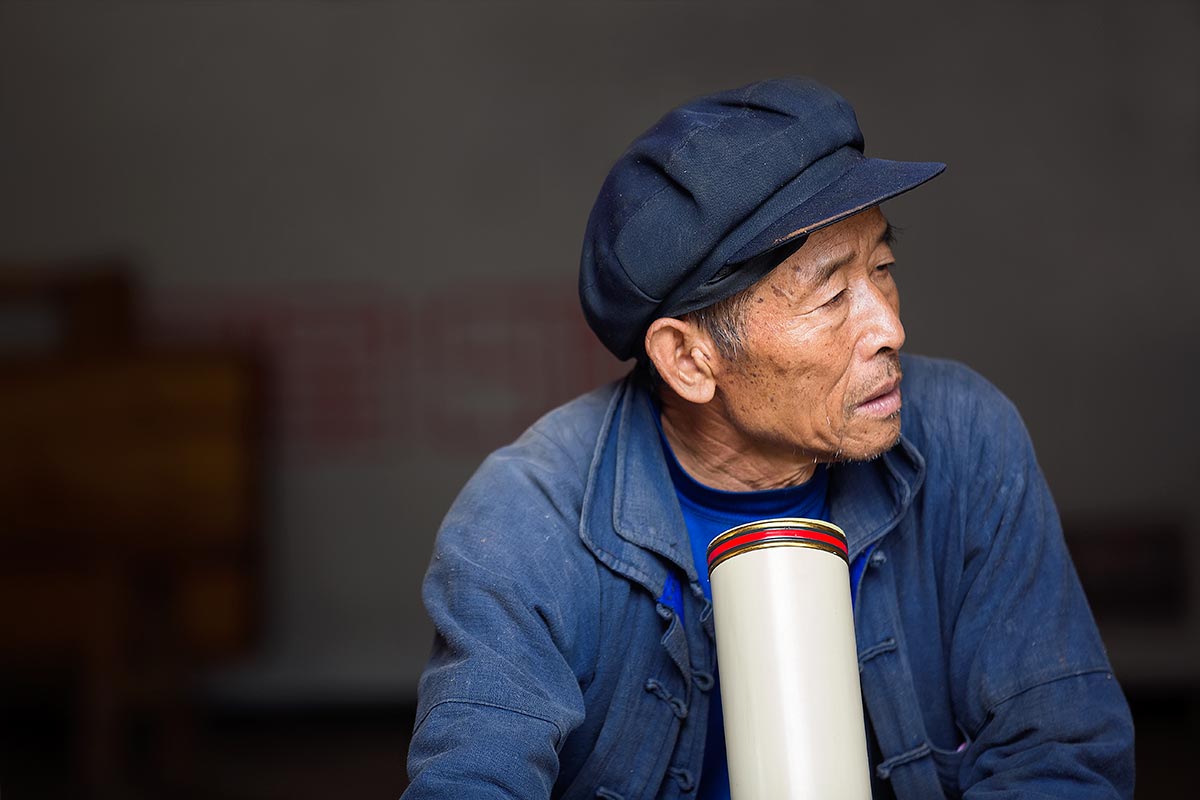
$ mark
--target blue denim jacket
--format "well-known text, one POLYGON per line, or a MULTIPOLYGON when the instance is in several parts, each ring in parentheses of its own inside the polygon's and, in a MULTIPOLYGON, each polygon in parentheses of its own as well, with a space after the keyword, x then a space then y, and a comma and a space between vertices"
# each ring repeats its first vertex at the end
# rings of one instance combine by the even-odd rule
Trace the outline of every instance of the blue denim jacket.
MULTIPOLYGON (((676 798, 692 796, 700 772, 715 655, 711 610, 698 588, 687 536, 642 383, 632 378, 577 399, 542 418, 515 443, 492 454, 464 488, 439 532, 422 594, 437 631, 433 655, 421 679, 406 798, 453 797, 676 798), (683 619, 658 600, 672 573, 685 583, 683 619)), ((876 772, 890 780, 898 798, 1130 798, 1133 791, 1132 723, 1062 540, 1057 513, 1018 414, 1001 394, 973 372, 953 363, 905 357, 901 442, 875 461, 835 466, 830 473, 830 517, 847 532, 853 557, 876 544, 859 585, 855 619, 863 697, 883 753, 876 772)))

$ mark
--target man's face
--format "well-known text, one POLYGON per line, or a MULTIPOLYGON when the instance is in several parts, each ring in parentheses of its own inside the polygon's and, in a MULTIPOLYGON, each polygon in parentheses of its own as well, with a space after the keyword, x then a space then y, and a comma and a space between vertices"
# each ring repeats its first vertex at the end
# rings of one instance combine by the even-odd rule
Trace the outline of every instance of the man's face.
POLYGON ((749 448, 748 457, 801 458, 824 462, 873 458, 894 445, 900 432, 900 368, 898 353, 906 338, 899 317, 899 294, 890 271, 893 260, 887 221, 876 207, 813 233, 805 244, 752 288, 745 309, 743 349, 736 358, 718 361, 717 394, 723 414, 749 448))

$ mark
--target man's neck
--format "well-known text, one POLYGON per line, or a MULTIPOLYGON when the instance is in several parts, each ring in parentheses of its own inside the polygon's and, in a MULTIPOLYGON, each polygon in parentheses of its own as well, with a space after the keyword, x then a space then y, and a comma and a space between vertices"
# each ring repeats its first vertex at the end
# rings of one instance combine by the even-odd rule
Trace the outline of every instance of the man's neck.
POLYGON ((715 405, 720 402, 719 398, 700 406, 681 399, 667 388, 660 393, 662 428, 674 454, 684 471, 701 484, 726 491, 752 491, 796 486, 807 482, 815 472, 816 462, 802 453, 773 451, 750 439, 731 425, 715 405))

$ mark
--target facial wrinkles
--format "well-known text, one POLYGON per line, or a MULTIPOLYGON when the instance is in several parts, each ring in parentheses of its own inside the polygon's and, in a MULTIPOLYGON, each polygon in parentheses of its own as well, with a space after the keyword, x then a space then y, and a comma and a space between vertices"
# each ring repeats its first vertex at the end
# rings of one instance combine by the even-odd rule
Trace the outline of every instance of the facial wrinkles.
MULTIPOLYGON (((790 290, 774 290, 807 310, 797 316, 785 316, 778 326, 790 334, 796 351, 810 355, 810 359, 817 364, 840 364, 840 371, 831 385, 811 387, 825 399, 825 432, 833 432, 842 427, 833 420, 842 421, 850 409, 837 401, 839 397, 845 399, 852 378, 853 348, 845 347, 840 336, 848 321, 849 314, 846 310, 833 314, 819 312, 826 294, 836 294, 835 290, 822 291, 828 284, 843 278, 839 274, 849 267, 843 266, 822 278, 823 265, 851 260, 855 255, 855 249, 839 247, 836 252, 825 242, 822 251, 811 262, 794 266, 787 285, 797 287, 790 290)), ((781 364, 778 371, 781 377, 785 375, 789 365, 781 364)), ((836 440, 830 439, 828 444, 840 443, 844 436, 842 432, 836 440)))
MULTIPOLYGON (((896 353, 886 354, 884 363, 857 373, 859 338, 868 333, 846 327, 873 325, 879 313, 898 314, 894 287, 874 285, 876 267, 892 260, 889 248, 880 239, 882 215, 878 215, 880 224, 856 225, 854 240, 815 241, 816 250, 799 250, 770 277, 765 288, 778 302, 768 304, 769 311, 757 317, 764 339, 783 340, 789 345, 781 352, 768 353, 766 358, 757 360, 759 365, 768 367, 776 380, 754 380, 759 374, 746 375, 754 383, 777 388, 780 380, 797 382, 792 391, 822 398, 823 414, 805 421, 804 439, 819 442, 839 454, 846 449, 847 438, 852 432, 847 423, 857 405, 872 396, 880 385, 900 372, 896 353), (836 313, 822 313, 823 304, 843 290, 846 295, 836 313), (857 308, 862 302, 889 306, 889 310, 857 308)), ((771 405, 778 400, 768 394, 764 400, 771 405)), ((756 304, 764 304, 764 294, 755 298, 756 304)))
MULTIPOLYGON (((856 407, 877 395, 881 386, 901 377, 902 373, 898 351, 890 348, 870 355, 869 361, 872 371, 863 379, 853 395, 844 395, 844 415, 847 420, 852 416, 856 407)), ((866 282, 859 291, 866 294, 854 302, 867 302, 874 306, 863 313, 869 320, 863 324, 899 325, 899 298, 897 286, 889 279, 882 287, 866 282), (885 319, 880 322, 870 319, 872 315, 886 315, 895 319, 885 319)), ((853 428, 849 425, 842 427, 835 458, 839 460, 848 447, 848 437, 853 428)), ((885 419, 898 420, 899 411, 885 419)), ((853 359, 847 363, 847 372, 853 364, 853 359)), ((866 280, 871 282, 872 276, 868 273, 866 280)), ((891 261, 889 249, 887 261, 891 261)), ((897 426, 896 437, 900 433, 897 426)))
MULTIPOLYGON (((801 398, 822 398, 824 427, 820 426, 821 419, 805 415, 790 422, 803 427, 790 432, 824 450, 834 449, 840 444, 835 432, 843 415, 836 398, 844 397, 850 377, 849 359, 839 366, 834 383, 829 382, 829 371, 820 366, 842 357, 836 336, 828 335, 838 327, 828 321, 807 319, 787 311, 785 307, 782 314, 777 307, 755 319, 750 340, 774 344, 768 348, 757 347, 729 367, 731 376, 739 386, 736 393, 742 400, 742 407, 729 407, 729 413, 749 428, 756 427, 754 420, 772 408, 788 407, 801 398)), ((776 285, 769 288, 776 297, 795 298, 797 293, 776 285)), ((760 429, 759 434, 784 444, 784 433, 760 429)))
MULTIPOLYGON (((717 487, 737 490, 793 485, 808 479, 814 463, 850 458, 871 458, 892 446, 899 427, 894 417, 880 418, 858 410, 861 404, 887 388, 899 372, 898 295, 888 273, 877 268, 893 260, 881 236, 887 223, 877 208, 819 232, 755 286, 745 303, 743 349, 732 359, 719 355, 710 362, 716 379, 714 403, 688 408, 685 425, 663 424, 681 443, 678 451, 686 468, 710 479, 717 487), (829 304, 841 291, 842 299, 829 304)), ((664 420, 674 420, 664 404, 664 420)))
POLYGON ((798 305, 806 314, 820 307, 822 300, 820 290, 836 277, 839 268, 853 259, 854 253, 852 249, 819 239, 816 243, 817 250, 806 253, 801 250, 791 256, 790 279, 782 290, 777 289, 777 294, 787 299, 794 305, 798 305), (802 259, 798 258, 802 253, 809 257, 802 259))

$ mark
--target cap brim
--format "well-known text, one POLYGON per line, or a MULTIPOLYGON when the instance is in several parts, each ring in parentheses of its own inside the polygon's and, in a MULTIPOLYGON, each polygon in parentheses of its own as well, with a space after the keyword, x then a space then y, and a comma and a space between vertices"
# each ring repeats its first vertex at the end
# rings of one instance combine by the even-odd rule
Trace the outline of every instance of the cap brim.
POLYGON ((869 158, 862 158, 828 186, 807 198, 768 226, 725 263, 730 264, 741 263, 768 252, 799 236, 805 235, 901 194, 935 177, 945 169, 945 164, 934 162, 906 162, 869 158))

